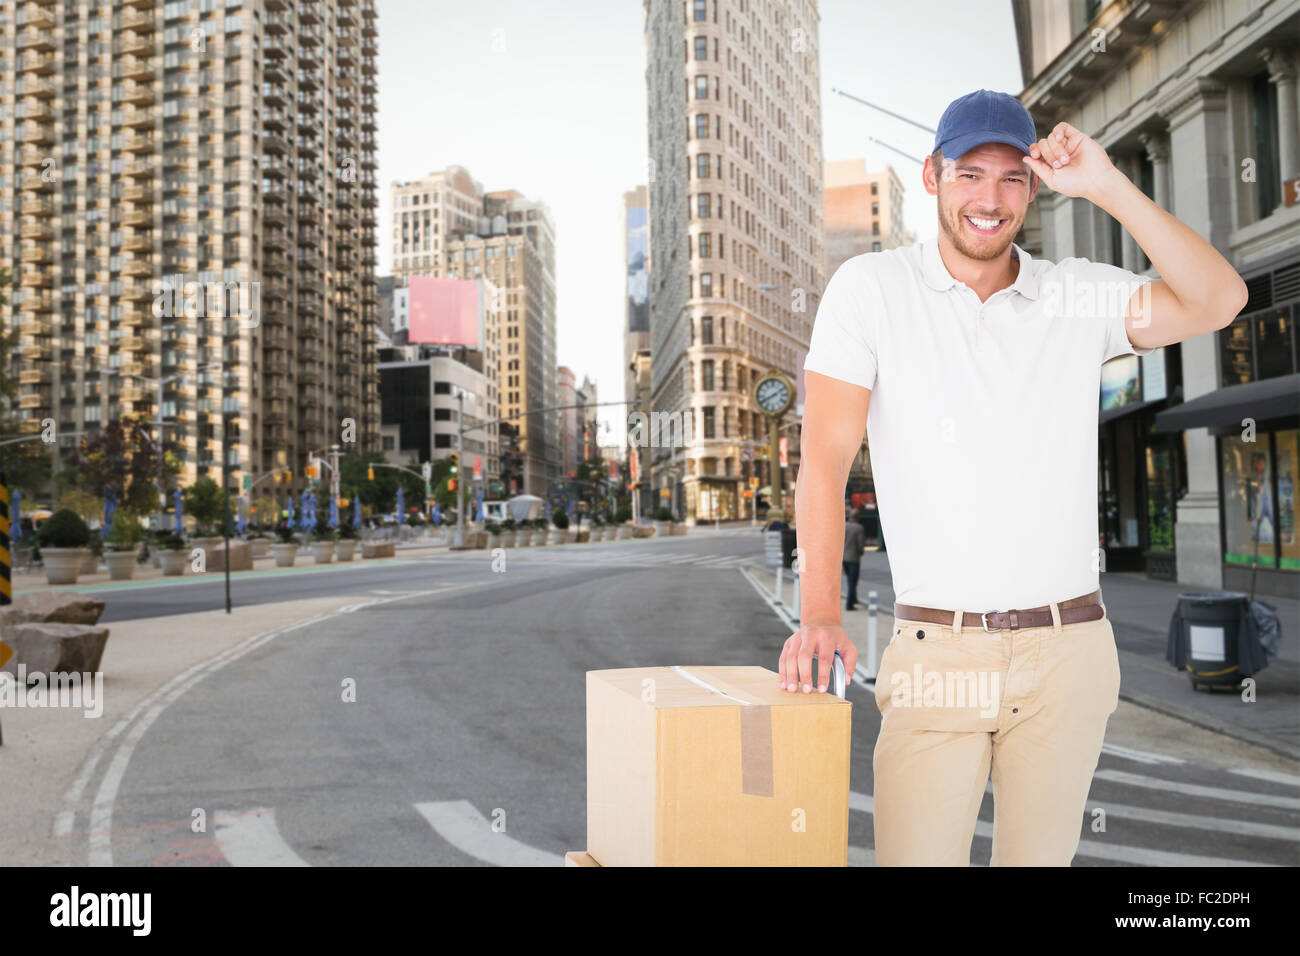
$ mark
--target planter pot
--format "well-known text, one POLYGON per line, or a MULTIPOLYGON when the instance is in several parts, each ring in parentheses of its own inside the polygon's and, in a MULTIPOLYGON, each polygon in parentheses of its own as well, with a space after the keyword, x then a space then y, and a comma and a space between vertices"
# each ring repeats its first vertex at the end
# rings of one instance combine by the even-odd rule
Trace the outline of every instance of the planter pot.
POLYGON ((548 533, 546 528, 539 529, 534 529, 532 539, 532 546, 544 546, 547 542, 548 533))
POLYGON ((190 559, 190 549, 176 549, 174 550, 164 550, 160 552, 160 563, 164 576, 182 576, 190 559))
POLYGON ((568 529, 553 528, 549 532, 548 544, 557 545, 566 543, 568 535, 568 529))
POLYGON ((109 551, 104 553, 104 560, 107 566, 111 580, 129 580, 133 578, 134 569, 136 561, 136 553, 132 551, 109 551))
POLYGON ((275 556, 277 567, 293 567, 295 562, 296 556, 299 549, 297 543, 278 543, 269 545, 269 549, 275 556))
POLYGON ((487 544, 486 547, 490 550, 495 549, 499 547, 503 547, 502 540, 503 536, 500 533, 496 534, 486 533, 487 544))
POLYGON ((500 546, 505 547, 513 547, 515 544, 515 530, 504 530, 499 534, 500 542, 500 546))
POLYGON ((197 548, 203 549, 205 564, 207 563, 207 556, 217 549, 223 546, 225 539, 221 536, 205 536, 192 538, 190 542, 190 549, 197 548))
POLYGON ((654 533, 656 537, 665 536, 671 534, 671 522, 655 520, 653 521, 654 533))
POLYGON ((516 530, 515 537, 515 543, 516 547, 530 547, 533 537, 533 530, 528 528, 516 530))
POLYGON ((624 540, 632 538, 633 529, 631 525, 626 524, 622 524, 616 527, 616 540, 624 540))
POLYGON ((51 585, 75 584, 80 574, 87 554, 91 554, 87 548, 59 548, 47 547, 40 550, 47 581, 51 585))
POLYGON ((269 553, 269 540, 265 538, 251 538, 249 542, 251 549, 251 553, 254 558, 265 556, 269 553))
POLYGON ((327 564, 333 561, 335 541, 318 541, 311 544, 311 549, 313 558, 316 564, 327 564))
POLYGON ((150 552, 150 563, 155 568, 161 568, 161 550, 155 545, 151 545, 150 552))
POLYGON ((684 522, 679 523, 673 523, 671 533, 674 535, 684 535, 688 533, 690 525, 684 522))
POLYGON ((93 574, 97 572, 100 558, 92 551, 85 549, 81 569, 81 574, 93 574))
POLYGON ((336 558, 340 561, 352 561, 354 558, 357 542, 354 538, 336 542, 336 558))

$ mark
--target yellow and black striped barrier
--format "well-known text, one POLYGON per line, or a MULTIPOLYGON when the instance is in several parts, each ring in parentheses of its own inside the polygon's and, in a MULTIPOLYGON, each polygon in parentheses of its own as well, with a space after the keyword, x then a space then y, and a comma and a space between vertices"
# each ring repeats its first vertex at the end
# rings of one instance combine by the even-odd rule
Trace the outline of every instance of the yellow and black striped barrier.
POLYGON ((9 492, 3 471, 0 471, 0 606, 12 604, 12 590, 11 573, 9 492))

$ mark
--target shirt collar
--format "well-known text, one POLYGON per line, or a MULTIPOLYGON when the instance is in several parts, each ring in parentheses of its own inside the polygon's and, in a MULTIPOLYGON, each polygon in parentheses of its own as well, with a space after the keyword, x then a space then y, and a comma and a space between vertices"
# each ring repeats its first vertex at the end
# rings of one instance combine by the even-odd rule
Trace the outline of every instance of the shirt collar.
MULTIPOLYGON (((922 243, 921 255, 922 261, 922 271, 927 284, 937 291, 945 291, 957 284, 957 280, 949 273, 942 259, 938 246, 938 237, 932 237, 922 243)), ((1019 258, 1020 266, 1018 274, 1011 288, 1030 300, 1038 299, 1039 289, 1032 265, 1032 257, 1014 242, 1012 244, 1013 255, 1019 258)))

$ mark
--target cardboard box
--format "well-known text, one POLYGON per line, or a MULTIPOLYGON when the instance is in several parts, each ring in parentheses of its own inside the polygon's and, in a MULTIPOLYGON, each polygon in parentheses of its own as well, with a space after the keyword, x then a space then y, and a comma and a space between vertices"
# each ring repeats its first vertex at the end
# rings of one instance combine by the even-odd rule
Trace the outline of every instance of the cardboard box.
POLYGON ((600 866, 589 853, 582 851, 570 851, 565 854, 565 867, 598 867, 600 866))
POLYGON ((688 666, 588 671, 586 676, 588 852, 601 866, 692 865, 847 865, 851 704, 831 694, 782 692, 777 673, 758 666, 688 666))

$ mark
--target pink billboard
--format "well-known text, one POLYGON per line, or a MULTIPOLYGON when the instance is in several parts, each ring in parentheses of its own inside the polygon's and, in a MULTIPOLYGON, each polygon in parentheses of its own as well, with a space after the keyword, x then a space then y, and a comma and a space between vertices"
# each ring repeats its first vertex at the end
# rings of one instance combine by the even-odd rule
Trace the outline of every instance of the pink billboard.
POLYGON ((416 344, 462 345, 473 348, 480 348, 481 311, 479 281, 422 276, 412 276, 409 280, 409 319, 408 342, 416 344))

